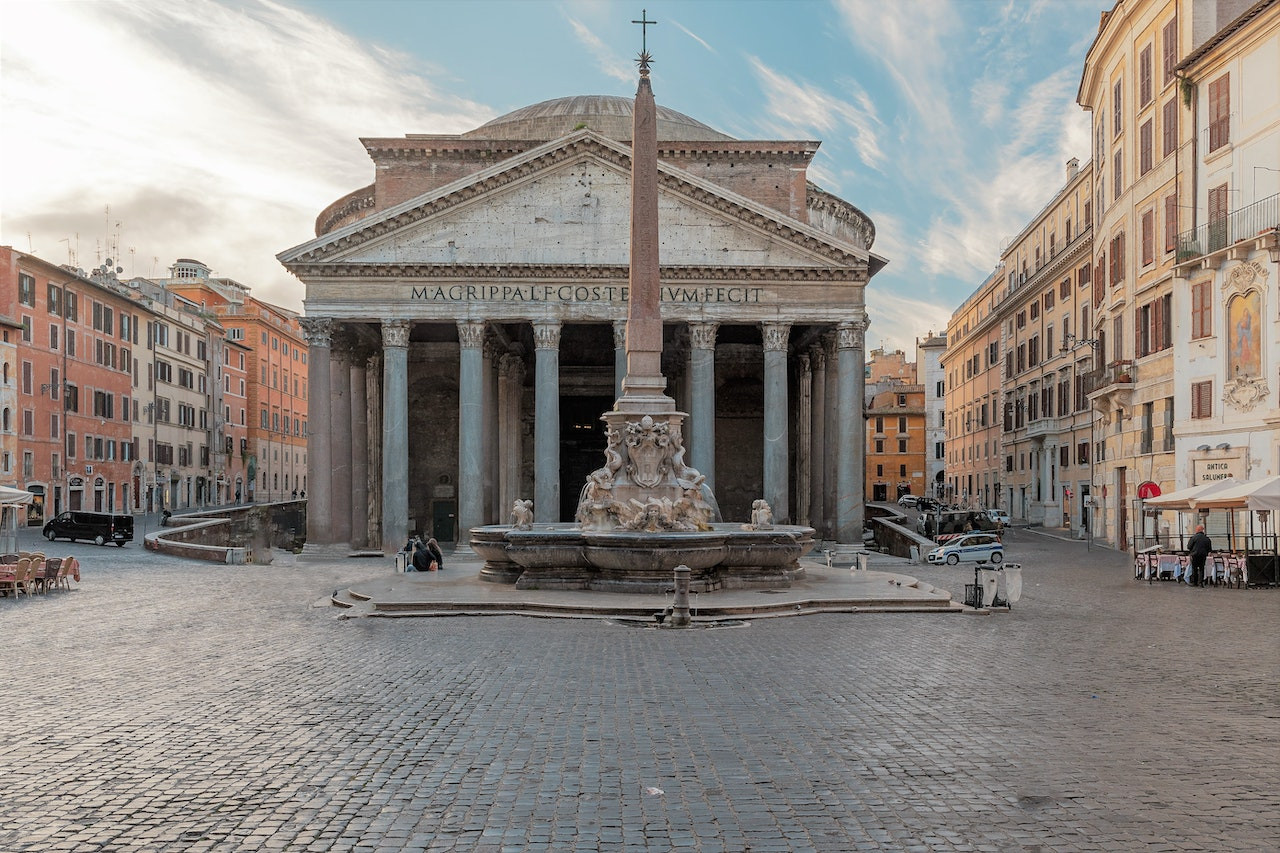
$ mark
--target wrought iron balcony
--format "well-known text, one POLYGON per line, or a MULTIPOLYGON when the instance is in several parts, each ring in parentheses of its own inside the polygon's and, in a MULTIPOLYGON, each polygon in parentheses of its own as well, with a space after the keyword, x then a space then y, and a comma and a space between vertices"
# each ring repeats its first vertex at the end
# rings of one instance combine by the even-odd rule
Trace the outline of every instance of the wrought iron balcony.
POLYGON ((1240 209, 1223 218, 1214 220, 1179 235, 1177 242, 1177 262, 1182 263, 1231 246, 1240 241, 1266 234, 1280 227, 1280 194, 1276 194, 1240 209))

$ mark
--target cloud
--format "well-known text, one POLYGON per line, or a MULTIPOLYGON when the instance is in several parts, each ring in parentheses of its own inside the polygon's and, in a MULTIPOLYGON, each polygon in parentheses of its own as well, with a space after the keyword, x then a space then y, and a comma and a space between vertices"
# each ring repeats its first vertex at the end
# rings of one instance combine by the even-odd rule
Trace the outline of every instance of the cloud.
POLYGON ((136 275, 162 274, 175 257, 198 257, 219 272, 250 284, 258 297, 296 309, 303 289, 274 259, 274 253, 312 237, 314 216, 334 199, 371 181, 373 171, 358 141, 359 136, 398 135, 418 127, 448 132, 473 128, 494 114, 484 106, 440 92, 412 59, 351 38, 312 14, 265 0, 230 7, 205 0, 181 3, 14 4, 6 8, 2 40, 5 70, 0 86, 0 107, 9 129, 0 170, 5 215, 0 240, 59 263, 79 230, 81 267, 94 266, 95 245, 120 223, 122 260, 137 260, 136 275))
POLYGON ((870 168, 880 168, 886 159, 878 138, 881 125, 870 96, 853 80, 844 81, 852 100, 842 100, 817 86, 796 81, 774 70, 755 57, 749 55, 748 60, 760 84, 766 99, 765 109, 769 118, 763 125, 783 139, 800 135, 821 138, 845 133, 861 161, 870 168))
POLYGON ((709 52, 717 55, 717 51, 706 41, 677 21, 673 19, 669 19, 672 25, 673 25, 698 43, 709 52))
POLYGON ((595 59, 600 70, 608 76, 626 83, 634 83, 635 73, 632 69, 630 63, 620 57, 606 46, 604 42, 585 25, 575 18, 565 16, 576 37, 584 44, 595 59))

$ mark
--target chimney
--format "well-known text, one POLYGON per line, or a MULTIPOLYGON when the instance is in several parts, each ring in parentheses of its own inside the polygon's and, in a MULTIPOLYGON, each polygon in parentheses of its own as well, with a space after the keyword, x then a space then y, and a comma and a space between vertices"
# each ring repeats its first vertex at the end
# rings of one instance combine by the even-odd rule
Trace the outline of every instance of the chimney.
POLYGON ((1068 183, 1079 174, 1079 159, 1074 157, 1066 162, 1066 179, 1068 183))

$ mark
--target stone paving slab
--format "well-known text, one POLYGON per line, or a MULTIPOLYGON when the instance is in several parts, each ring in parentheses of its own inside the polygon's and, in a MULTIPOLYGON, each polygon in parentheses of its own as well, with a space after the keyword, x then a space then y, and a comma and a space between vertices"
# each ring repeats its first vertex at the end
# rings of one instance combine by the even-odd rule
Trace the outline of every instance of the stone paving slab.
MULTIPOLYGON (((920 614, 822 614, 800 619, 761 619, 701 631, 670 631, 614 621, 523 618, 341 619, 329 602, 334 590, 387 576, 377 561, 259 566, 195 564, 143 551, 57 543, 56 552, 80 557, 83 581, 71 591, 0 602, 0 716, 6 727, 0 757, 0 852, 58 851, 698 851, 1271 851, 1280 845, 1280 639, 1280 590, 1197 589, 1132 581, 1127 556, 1014 531, 1005 541, 1010 558, 1024 565, 1024 597, 1011 611, 980 618, 942 619, 920 614)), ((958 595, 973 573, 968 567, 915 566, 913 576, 958 595)))

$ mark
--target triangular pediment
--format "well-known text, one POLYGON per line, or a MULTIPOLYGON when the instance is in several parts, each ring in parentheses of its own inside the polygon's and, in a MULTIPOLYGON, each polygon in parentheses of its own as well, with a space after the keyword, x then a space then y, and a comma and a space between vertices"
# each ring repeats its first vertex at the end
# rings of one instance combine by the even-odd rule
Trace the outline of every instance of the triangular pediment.
MULTIPOLYGON (((477 265, 619 267, 628 264, 630 232, 630 148, 585 130, 530 151, 280 254, 280 260, 291 268, 338 264, 347 268, 472 266, 477 265)), ((668 164, 659 164, 659 218, 663 267, 805 268, 822 269, 866 268, 868 252, 668 164)))

